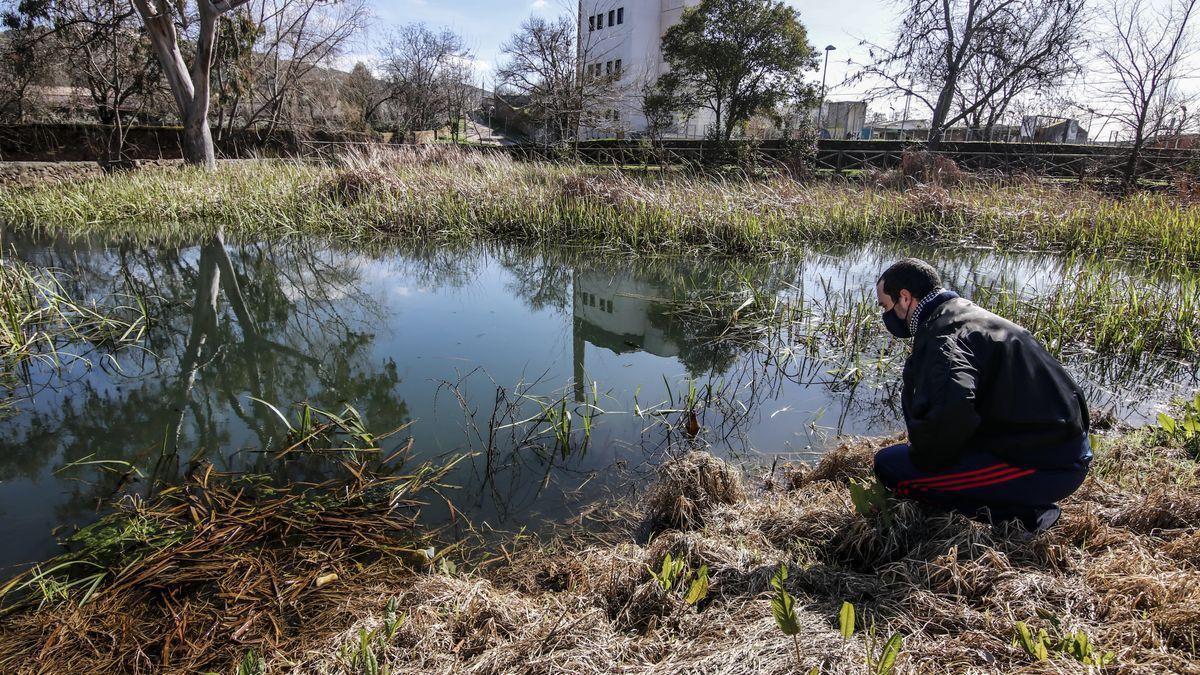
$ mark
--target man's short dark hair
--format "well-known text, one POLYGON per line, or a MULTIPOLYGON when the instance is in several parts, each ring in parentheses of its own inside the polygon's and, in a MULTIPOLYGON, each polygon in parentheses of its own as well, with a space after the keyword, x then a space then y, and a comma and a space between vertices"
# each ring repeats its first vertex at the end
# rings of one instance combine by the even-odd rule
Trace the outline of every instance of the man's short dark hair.
POLYGON ((919 259, 913 258, 904 258, 894 263, 882 273, 877 282, 882 282, 882 290, 894 301, 899 301, 899 291, 906 288, 916 299, 921 299, 933 290, 942 286, 942 281, 938 272, 929 264, 919 259))

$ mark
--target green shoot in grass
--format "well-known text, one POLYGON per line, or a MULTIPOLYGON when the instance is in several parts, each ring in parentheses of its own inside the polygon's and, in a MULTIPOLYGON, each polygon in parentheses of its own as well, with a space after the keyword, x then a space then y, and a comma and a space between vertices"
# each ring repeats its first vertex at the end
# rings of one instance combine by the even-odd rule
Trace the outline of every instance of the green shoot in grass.
POLYGON ((404 617, 399 615, 397 598, 393 597, 388 600, 385 610, 383 626, 384 639, 390 643, 398 632, 404 621, 404 617))
POLYGON ((1035 632, 1025 621, 1017 621, 1014 625, 1013 646, 1019 646, 1032 658, 1038 661, 1044 661, 1054 654, 1068 656, 1083 665, 1099 667, 1107 666, 1116 660, 1113 651, 1099 652, 1083 630, 1064 631, 1060 620, 1056 617, 1039 611, 1041 616, 1051 623, 1051 631, 1041 627, 1035 632))
POLYGON ((1165 413, 1159 413, 1157 420, 1159 429, 1169 442, 1174 442, 1200 455, 1200 391, 1197 391, 1192 399, 1180 402, 1175 416, 1165 413))
POLYGON ((251 649, 244 654, 238 663, 236 671, 236 675, 265 675, 267 671, 265 660, 255 650, 251 649))
POLYGON ((881 484, 876 481, 852 481, 848 486, 853 504, 857 512, 864 517, 878 515, 885 525, 890 527, 892 523, 892 516, 888 490, 881 484))
POLYGON ((696 605, 707 597, 709 589, 709 574, 707 564, 702 564, 699 570, 690 583, 687 594, 685 596, 685 602, 690 605, 696 605))
POLYGON ((797 637, 800 629, 795 610, 794 599, 786 589, 785 584, 788 575, 786 563, 782 563, 771 579, 771 585, 774 590, 771 600, 771 610, 777 625, 784 634, 792 637, 797 666, 801 658, 797 637))
MULTIPOLYGON (((896 660, 903 647, 903 637, 898 634, 891 635, 888 640, 880 646, 876 638, 876 630, 873 621, 866 632, 866 647, 865 654, 867 671, 873 675, 889 675, 894 669, 896 660)), ((848 640, 854 634, 856 621, 856 611, 854 605, 847 601, 843 601, 838 616, 839 631, 844 640, 848 640)))
POLYGON ((683 559, 674 559, 668 552, 661 563, 661 569, 657 572, 652 568, 647 568, 653 577, 659 584, 664 591, 670 591, 673 586, 682 574, 685 567, 685 563, 683 559))
POLYGON ((375 652, 375 631, 369 631, 365 628, 359 628, 359 638, 351 658, 351 666, 355 672, 361 675, 385 675, 387 669, 381 670, 378 658, 375 652))
POLYGON ((853 604, 844 600, 839 612, 839 631, 843 639, 849 639, 852 635, 855 629, 855 608, 853 604))
POLYGON ((889 675, 894 670, 896 660, 903 647, 903 638, 899 633, 893 634, 889 638, 876 653, 873 625, 869 635, 866 655, 868 671, 874 675, 889 675))

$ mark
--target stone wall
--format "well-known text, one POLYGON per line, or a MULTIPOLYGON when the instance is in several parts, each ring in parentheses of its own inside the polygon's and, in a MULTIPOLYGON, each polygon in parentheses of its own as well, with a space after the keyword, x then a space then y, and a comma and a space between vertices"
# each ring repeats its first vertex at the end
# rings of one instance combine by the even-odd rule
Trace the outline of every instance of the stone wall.
MULTIPOLYGON (((23 125, 0 125, 0 161, 47 162, 78 161, 96 161, 103 157, 113 127, 99 124, 27 124, 23 125)), ((233 132, 215 141, 218 157, 235 158, 254 156, 291 156, 318 153, 329 144, 381 143, 390 141, 391 134, 367 133, 321 130, 303 134, 285 130, 266 136, 255 130, 233 132)), ((182 157, 180 138, 181 126, 134 126, 126 129, 126 152, 129 157, 142 160, 178 159, 182 157)))
MULTIPOLYGON (((0 162, 0 187, 17 187, 41 183, 74 180, 99 176, 104 172, 95 161, 69 161, 67 162, 0 162)), ((143 166, 182 166, 182 160, 149 160, 141 162, 143 166)))

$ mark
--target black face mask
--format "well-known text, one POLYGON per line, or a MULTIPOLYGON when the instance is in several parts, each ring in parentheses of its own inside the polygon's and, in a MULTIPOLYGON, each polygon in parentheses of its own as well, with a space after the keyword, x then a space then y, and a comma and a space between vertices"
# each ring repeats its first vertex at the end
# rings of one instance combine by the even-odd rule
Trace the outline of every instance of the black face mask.
POLYGON ((882 317, 886 328, 893 336, 903 339, 911 338, 912 334, 909 329, 908 322, 903 320, 897 315, 894 307, 891 311, 884 312, 882 317))

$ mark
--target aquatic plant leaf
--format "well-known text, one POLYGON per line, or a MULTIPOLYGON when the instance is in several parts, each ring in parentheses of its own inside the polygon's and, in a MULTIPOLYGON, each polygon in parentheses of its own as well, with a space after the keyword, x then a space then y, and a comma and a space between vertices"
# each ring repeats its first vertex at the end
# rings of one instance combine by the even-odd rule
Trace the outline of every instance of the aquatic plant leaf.
POLYGON ((899 634, 893 634, 885 644, 874 669, 875 675, 889 675, 895 667, 896 660, 903 647, 903 637, 899 634))
POLYGON ((252 396, 248 396, 249 399, 265 406, 281 420, 284 425, 289 431, 294 433, 296 431, 287 416, 278 408, 274 405, 264 400, 252 396))
POLYGON ((800 631, 794 607, 794 598, 785 590, 784 583, 787 577, 787 571, 786 564, 781 564, 780 568, 773 577, 771 583, 776 592, 771 599, 771 606, 772 614, 779 628, 785 635, 794 636, 800 631))
POLYGON ((709 587, 709 577, 708 568, 705 563, 699 570, 694 580, 692 580, 685 598, 685 602, 690 605, 695 605, 702 600, 708 595, 709 587))
POLYGON ((675 582, 682 573, 684 568, 684 561, 681 559, 674 559, 668 552, 661 563, 661 569, 657 572, 651 568, 648 569, 655 580, 657 581, 664 591, 670 591, 675 582))
POLYGON ((1044 642, 1045 630, 1040 631, 1038 635, 1034 636, 1028 625, 1022 621, 1017 621, 1015 624, 1016 635, 1015 642, 1025 650, 1027 654, 1040 661, 1048 658, 1047 650, 1044 642))
POLYGON ((855 629, 855 608, 853 604, 845 600, 841 606, 839 613, 839 631, 844 639, 851 637, 855 629))
POLYGON ((1157 420, 1159 427, 1163 429, 1168 435, 1174 435, 1177 430, 1176 420, 1165 413, 1158 413, 1157 420))

